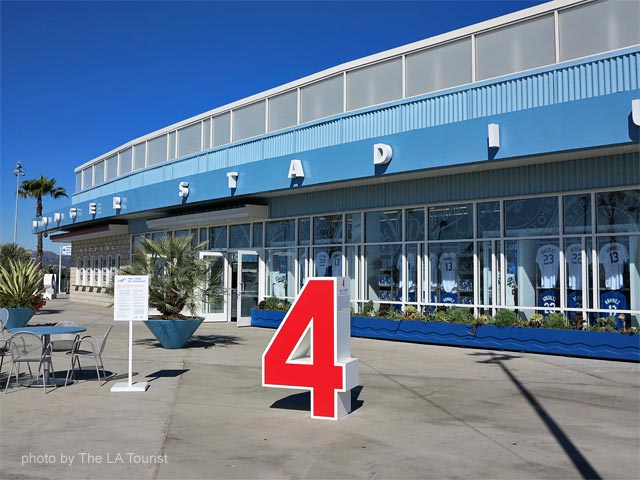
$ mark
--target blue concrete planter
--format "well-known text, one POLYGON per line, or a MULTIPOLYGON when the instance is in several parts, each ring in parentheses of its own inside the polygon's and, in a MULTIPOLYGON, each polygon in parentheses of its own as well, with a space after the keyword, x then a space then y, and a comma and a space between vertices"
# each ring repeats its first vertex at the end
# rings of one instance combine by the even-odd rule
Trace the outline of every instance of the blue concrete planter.
POLYGON ((165 349, 178 349, 183 347, 204 320, 204 317, 196 317, 192 319, 176 320, 148 320, 143 322, 165 349))
POLYGON ((251 326, 263 327, 270 328, 278 328, 278 327, 284 318, 287 312, 281 311, 271 310, 267 310, 251 309, 251 326))
MULTIPOLYGON (((640 334, 632 334, 536 328, 502 327, 491 325, 481 325, 476 328, 472 325, 466 324, 404 320, 400 321, 382 318, 351 316, 351 336, 358 337, 431 344, 539 353, 605 359, 640 362, 640 334)), ((258 310, 252 310, 252 326, 277 328, 285 316, 285 312, 258 310)))
POLYGON ((407 320, 397 321, 386 319, 359 317, 352 317, 352 336, 445 345, 561 355, 640 362, 640 335, 632 334, 537 328, 499 327, 492 325, 481 325, 476 328, 472 325, 436 322, 424 322, 407 320))
POLYGON ((13 328, 19 328, 24 327, 35 314, 35 310, 30 308, 8 308, 9 315, 8 320, 6 324, 6 329, 13 328))

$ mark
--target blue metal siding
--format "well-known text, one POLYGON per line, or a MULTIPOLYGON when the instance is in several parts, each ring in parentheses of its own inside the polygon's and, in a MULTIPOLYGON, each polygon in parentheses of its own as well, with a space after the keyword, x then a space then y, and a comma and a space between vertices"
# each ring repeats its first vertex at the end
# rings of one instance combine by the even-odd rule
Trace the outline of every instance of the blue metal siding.
POLYGON ((459 202, 502 197, 536 195, 605 188, 625 187, 636 188, 640 185, 640 155, 636 153, 599 157, 509 168, 440 176, 357 187, 334 188, 328 191, 312 192, 274 198, 270 201, 270 216, 276 218, 374 208, 386 208, 444 202, 459 202))

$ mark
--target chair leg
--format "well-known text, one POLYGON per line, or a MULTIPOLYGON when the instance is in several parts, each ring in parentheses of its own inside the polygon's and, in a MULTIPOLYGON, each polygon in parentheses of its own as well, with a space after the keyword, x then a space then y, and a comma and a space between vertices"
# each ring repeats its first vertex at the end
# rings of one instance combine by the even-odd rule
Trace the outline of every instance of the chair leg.
MULTIPOLYGON (((11 370, 10 370, 5 387, 5 389, 4 393, 6 394, 8 389, 9 384, 11 380, 11 374, 12 374, 14 370, 15 364, 12 364, 11 370)), ((17 380, 17 374, 16 376, 16 382, 17 380)))

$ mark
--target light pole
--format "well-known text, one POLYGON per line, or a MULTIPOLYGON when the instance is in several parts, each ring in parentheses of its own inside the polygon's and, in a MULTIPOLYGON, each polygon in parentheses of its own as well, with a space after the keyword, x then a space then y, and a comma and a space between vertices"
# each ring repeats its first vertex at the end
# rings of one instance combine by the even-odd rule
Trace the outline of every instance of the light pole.
POLYGON ((19 181, 21 176, 25 176, 22 166, 21 162, 17 162, 16 168, 13 172, 13 175, 16 176, 16 200, 15 211, 14 232, 13 243, 17 245, 17 236, 18 214, 18 208, 19 186, 19 181))

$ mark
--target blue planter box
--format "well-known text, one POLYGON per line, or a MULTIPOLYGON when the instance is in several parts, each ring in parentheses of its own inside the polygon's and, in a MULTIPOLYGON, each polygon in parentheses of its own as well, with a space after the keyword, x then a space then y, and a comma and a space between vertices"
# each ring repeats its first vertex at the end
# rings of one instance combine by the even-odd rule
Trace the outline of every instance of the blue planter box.
POLYGON ((280 324, 284 318, 287 312, 282 311, 251 309, 251 326, 270 328, 278 328, 280 324))
MULTIPOLYGON (((482 325, 476 328, 472 325, 465 324, 403 320, 399 321, 381 318, 352 316, 351 321, 351 336, 358 337, 432 344, 527 352, 640 362, 640 334, 632 334, 536 328, 502 327, 491 325, 482 325)), ((252 310, 252 326, 277 328, 285 316, 285 312, 252 310)))

